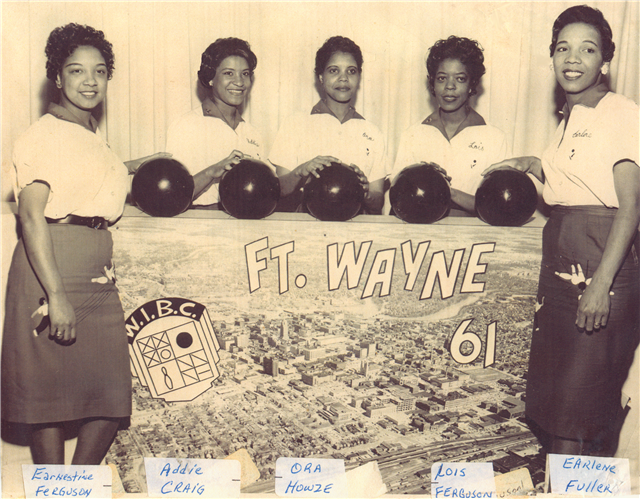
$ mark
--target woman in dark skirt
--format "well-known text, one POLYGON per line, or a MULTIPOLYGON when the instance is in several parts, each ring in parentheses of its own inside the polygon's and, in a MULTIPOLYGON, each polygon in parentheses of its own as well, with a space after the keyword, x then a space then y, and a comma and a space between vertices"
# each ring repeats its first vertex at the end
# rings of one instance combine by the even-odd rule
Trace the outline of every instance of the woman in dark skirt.
POLYGON ((112 47, 101 32, 90 27, 72 24, 53 30, 46 45, 47 75, 60 91, 60 104, 51 104, 47 113, 29 128, 15 143, 13 158, 17 179, 15 190, 22 235, 14 253, 8 280, 2 351, 2 416, 5 421, 30 425, 32 456, 35 464, 64 464, 64 422, 77 421, 80 426, 73 464, 100 464, 114 437, 121 419, 131 414, 131 385, 128 346, 122 308, 115 284, 115 271, 111 261, 112 239, 107 227, 121 216, 129 183, 128 168, 135 170, 142 160, 123 164, 100 136, 92 112, 104 99, 114 66, 112 47))
POLYGON ((538 430, 546 450, 558 454, 613 455, 617 438, 616 428, 621 414, 621 390, 639 342, 639 278, 638 265, 640 206, 640 179, 638 135, 638 105, 627 98, 609 91, 604 80, 615 48, 610 27, 600 11, 587 6, 574 6, 563 12, 553 25, 551 53, 555 75, 566 96, 563 117, 552 143, 541 159, 530 157, 511 159, 493 166, 510 166, 533 174, 544 183, 543 197, 553 210, 543 232, 543 254, 527 382, 526 413, 533 429, 538 430))

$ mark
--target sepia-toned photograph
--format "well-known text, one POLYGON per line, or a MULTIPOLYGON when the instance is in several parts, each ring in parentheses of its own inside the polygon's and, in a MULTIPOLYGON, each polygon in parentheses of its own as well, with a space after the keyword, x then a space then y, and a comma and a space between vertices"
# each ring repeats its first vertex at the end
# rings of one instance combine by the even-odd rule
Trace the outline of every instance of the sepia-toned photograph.
POLYGON ((112 470, 112 497, 151 497, 148 458, 241 461, 241 497, 275 497, 278 458, 325 459, 344 463, 351 497, 444 496, 435 490, 434 463, 491 463, 497 484, 518 476, 516 485, 496 489, 498 497, 561 494, 550 481, 550 455, 583 456, 628 464, 628 480, 608 495, 640 495, 639 369, 640 317, 640 85, 640 2, 609 2, 394 2, 277 2, 172 1, 2 2, 2 200, 1 497, 24 498, 23 465, 106 465, 112 470))

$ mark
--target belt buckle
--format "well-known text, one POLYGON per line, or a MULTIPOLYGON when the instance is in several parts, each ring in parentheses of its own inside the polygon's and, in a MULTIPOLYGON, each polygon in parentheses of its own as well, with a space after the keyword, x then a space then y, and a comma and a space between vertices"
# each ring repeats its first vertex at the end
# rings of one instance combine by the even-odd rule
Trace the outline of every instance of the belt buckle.
POLYGON ((91 217, 90 222, 90 228, 96 230, 100 229, 102 225, 102 221, 101 217, 91 217))

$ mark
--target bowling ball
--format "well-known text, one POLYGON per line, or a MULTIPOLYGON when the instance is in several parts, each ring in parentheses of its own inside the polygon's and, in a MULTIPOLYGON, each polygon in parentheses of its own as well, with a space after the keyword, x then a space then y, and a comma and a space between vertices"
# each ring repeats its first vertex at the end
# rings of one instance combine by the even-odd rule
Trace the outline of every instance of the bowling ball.
POLYGON ((264 163, 255 160, 243 159, 231 169, 226 171, 222 176, 219 186, 220 201, 224 210, 235 218, 242 219, 261 219, 274 212, 280 196, 280 184, 278 179, 271 169, 264 163))
POLYGON ((410 166, 400 172, 390 190, 389 195, 391 205, 396 216, 408 223, 416 223, 427 224, 435 222, 445 216, 449 209, 451 200, 451 192, 449 184, 444 175, 432 164, 423 163, 410 166))
POLYGON ((312 176, 304 188, 303 202, 310 214, 321 221, 345 221, 354 217, 360 212, 364 198, 364 189, 356 172, 351 168, 343 164, 332 162, 330 166, 318 171, 318 177, 312 176))
POLYGON ((528 175, 520 171, 512 169, 493 170, 487 175, 478 188, 475 197, 475 208, 479 218, 490 225, 499 226, 520 226, 527 222, 536 210, 538 198, 536 187, 528 175))
POLYGON ((155 217, 171 217, 181 213, 188 209, 192 201, 194 186, 193 178, 186 168, 179 162, 170 158, 159 158, 145 161, 135 173, 132 183, 131 196, 136 205, 144 212, 155 217))

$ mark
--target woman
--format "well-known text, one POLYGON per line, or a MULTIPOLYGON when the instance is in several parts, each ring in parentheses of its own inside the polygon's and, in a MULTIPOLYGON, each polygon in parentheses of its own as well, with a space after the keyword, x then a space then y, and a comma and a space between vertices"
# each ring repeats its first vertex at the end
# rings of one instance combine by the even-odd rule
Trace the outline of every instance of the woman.
POLYGON ((251 158, 266 161, 261 134, 241 117, 241 109, 251 89, 254 71, 258 61, 247 42, 236 38, 216 39, 201 56, 201 65, 198 75, 199 82, 208 94, 200 106, 181 117, 168 128, 166 151, 185 166, 194 177, 194 206, 216 205, 219 201, 218 184, 224 172, 230 169, 244 158, 251 158))
POLYGON ((122 308, 115 285, 115 272, 111 261, 112 239, 107 227, 121 216, 129 183, 127 166, 134 171, 143 160, 132 161, 126 166, 119 160, 99 134, 92 111, 103 102, 114 67, 112 46, 102 32, 87 26, 71 24, 53 30, 46 44, 47 76, 60 90, 60 104, 50 104, 47 113, 28 129, 15 144, 13 156, 17 179, 15 190, 22 235, 14 253, 9 275, 2 355, 2 416, 5 421, 30 424, 32 456, 35 464, 64 464, 64 421, 79 421, 80 427, 73 464, 100 464, 114 437, 121 419, 131 414, 131 381, 127 340, 122 308))
POLYGON ((338 35, 328 39, 316 53, 315 73, 322 92, 322 98, 309 113, 300 113, 287 119, 279 130, 270 154, 270 160, 276 167, 281 185, 281 197, 285 197, 299 192, 311 175, 318 176, 318 172, 333 162, 347 164, 356 171, 365 190, 364 210, 368 213, 379 214, 382 208, 384 179, 387 173, 385 146, 384 139, 379 129, 359 115, 353 106, 361 77, 363 58, 360 48, 350 39, 338 35))
POLYGON ((470 105, 470 98, 477 93, 477 87, 485 70, 482 50, 476 41, 451 35, 447 40, 439 40, 430 48, 426 64, 428 72, 428 86, 438 105, 438 109, 420 123, 409 128, 402 135, 393 171, 391 175, 392 183, 402 170, 417 163, 426 162, 434 163, 443 168, 443 173, 451 178, 451 194, 454 205, 470 213, 475 214, 475 193, 482 180, 480 173, 489 166, 507 157, 507 140, 502 131, 488 124, 470 105))
POLYGON ((605 80, 615 48, 610 27, 600 11, 587 6, 575 6, 564 11, 554 22, 550 49, 555 76, 566 97, 562 120, 551 144, 541 158, 527 157, 504 161, 495 167, 508 166, 531 173, 544 183, 543 198, 553 209, 543 232, 543 253, 527 384, 526 413, 534 430, 540 430, 541 441, 548 452, 565 454, 612 455, 615 449, 617 419, 621 411, 621 391, 639 341, 639 284, 638 263, 640 207, 640 174, 638 152, 638 106, 628 98, 608 91, 605 80))

